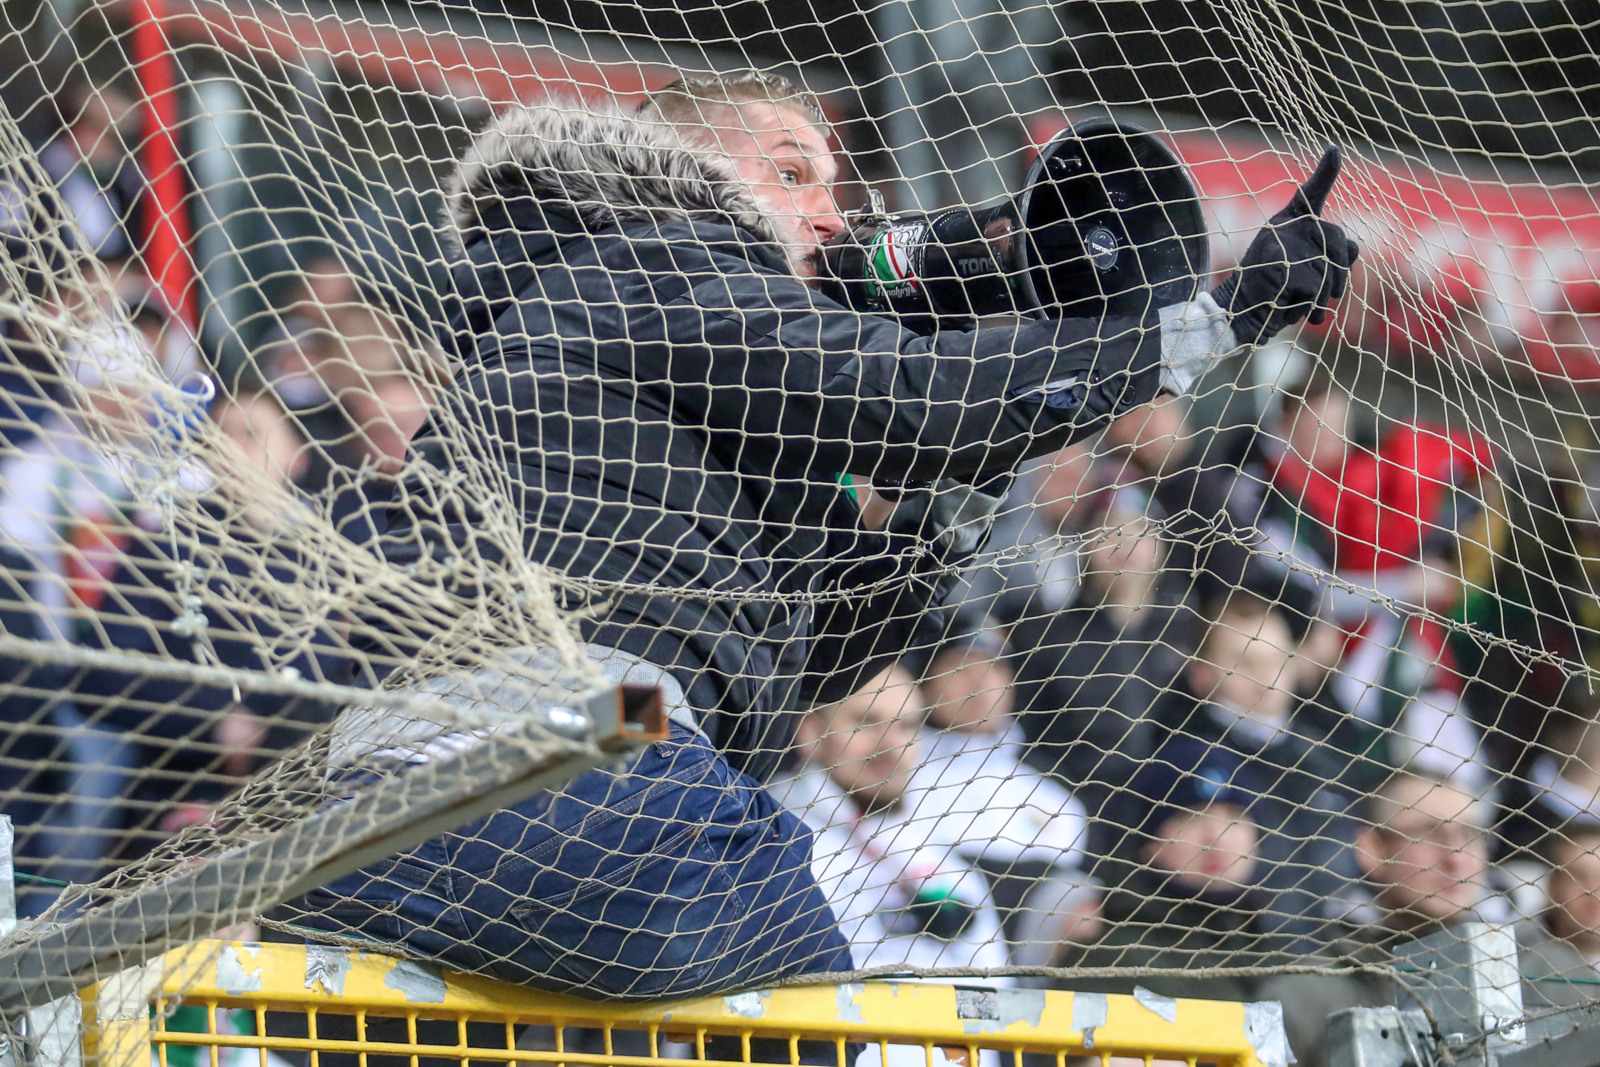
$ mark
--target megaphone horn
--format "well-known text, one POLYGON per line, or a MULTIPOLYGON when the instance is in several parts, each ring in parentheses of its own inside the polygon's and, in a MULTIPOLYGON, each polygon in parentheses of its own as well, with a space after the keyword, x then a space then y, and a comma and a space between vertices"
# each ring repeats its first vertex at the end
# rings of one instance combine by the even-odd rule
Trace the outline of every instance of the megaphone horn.
POLYGON ((1020 285, 1051 315, 1141 314, 1148 310, 1192 299, 1209 270, 1209 238, 1203 210, 1188 170, 1167 143, 1134 124, 1103 118, 1082 121, 1061 132, 1041 149, 1014 204, 1027 236, 1020 285))

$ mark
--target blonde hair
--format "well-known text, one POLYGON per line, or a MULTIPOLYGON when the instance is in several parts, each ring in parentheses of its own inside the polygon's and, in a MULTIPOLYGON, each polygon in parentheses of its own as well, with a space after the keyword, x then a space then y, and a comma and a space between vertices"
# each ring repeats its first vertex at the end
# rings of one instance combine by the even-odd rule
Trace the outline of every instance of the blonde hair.
POLYGON ((782 75, 752 69, 706 76, 684 76, 648 95, 636 111, 640 118, 676 125, 712 126, 712 118, 716 112, 750 103, 767 103, 792 109, 826 132, 831 132, 825 116, 815 96, 798 83, 782 75))

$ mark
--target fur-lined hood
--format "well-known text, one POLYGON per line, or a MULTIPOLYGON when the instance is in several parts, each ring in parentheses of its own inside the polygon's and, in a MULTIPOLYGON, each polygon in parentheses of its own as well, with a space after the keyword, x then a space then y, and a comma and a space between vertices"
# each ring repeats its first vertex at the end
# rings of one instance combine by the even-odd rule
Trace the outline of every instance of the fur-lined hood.
POLYGON ((546 206, 563 205, 592 233, 639 221, 700 220, 732 224, 781 249, 774 221, 758 207, 727 157, 688 144, 673 127, 623 114, 615 107, 603 108, 580 103, 551 104, 511 108, 496 117, 477 137, 448 182, 450 237, 458 250, 485 231, 484 217, 498 204, 532 197, 546 206))

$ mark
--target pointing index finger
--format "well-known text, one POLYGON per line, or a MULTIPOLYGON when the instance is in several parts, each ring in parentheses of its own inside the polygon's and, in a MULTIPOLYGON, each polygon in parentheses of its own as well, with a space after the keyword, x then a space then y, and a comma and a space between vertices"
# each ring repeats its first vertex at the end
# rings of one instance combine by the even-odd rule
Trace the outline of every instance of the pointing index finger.
POLYGON ((1341 150, 1335 145, 1330 145, 1325 151, 1316 169, 1301 187, 1300 192, 1313 214, 1320 215, 1330 192, 1339 175, 1342 164, 1341 150))

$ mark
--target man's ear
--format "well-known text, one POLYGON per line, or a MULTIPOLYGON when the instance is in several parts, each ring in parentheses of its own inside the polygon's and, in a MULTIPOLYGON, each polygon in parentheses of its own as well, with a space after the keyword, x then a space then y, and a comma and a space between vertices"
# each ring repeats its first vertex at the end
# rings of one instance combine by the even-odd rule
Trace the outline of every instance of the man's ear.
POLYGON ((1364 876, 1370 876, 1382 862, 1378 850, 1379 845, 1378 841, 1379 831, 1374 827, 1368 826, 1362 828, 1357 834, 1354 840, 1354 856, 1357 864, 1364 876))

